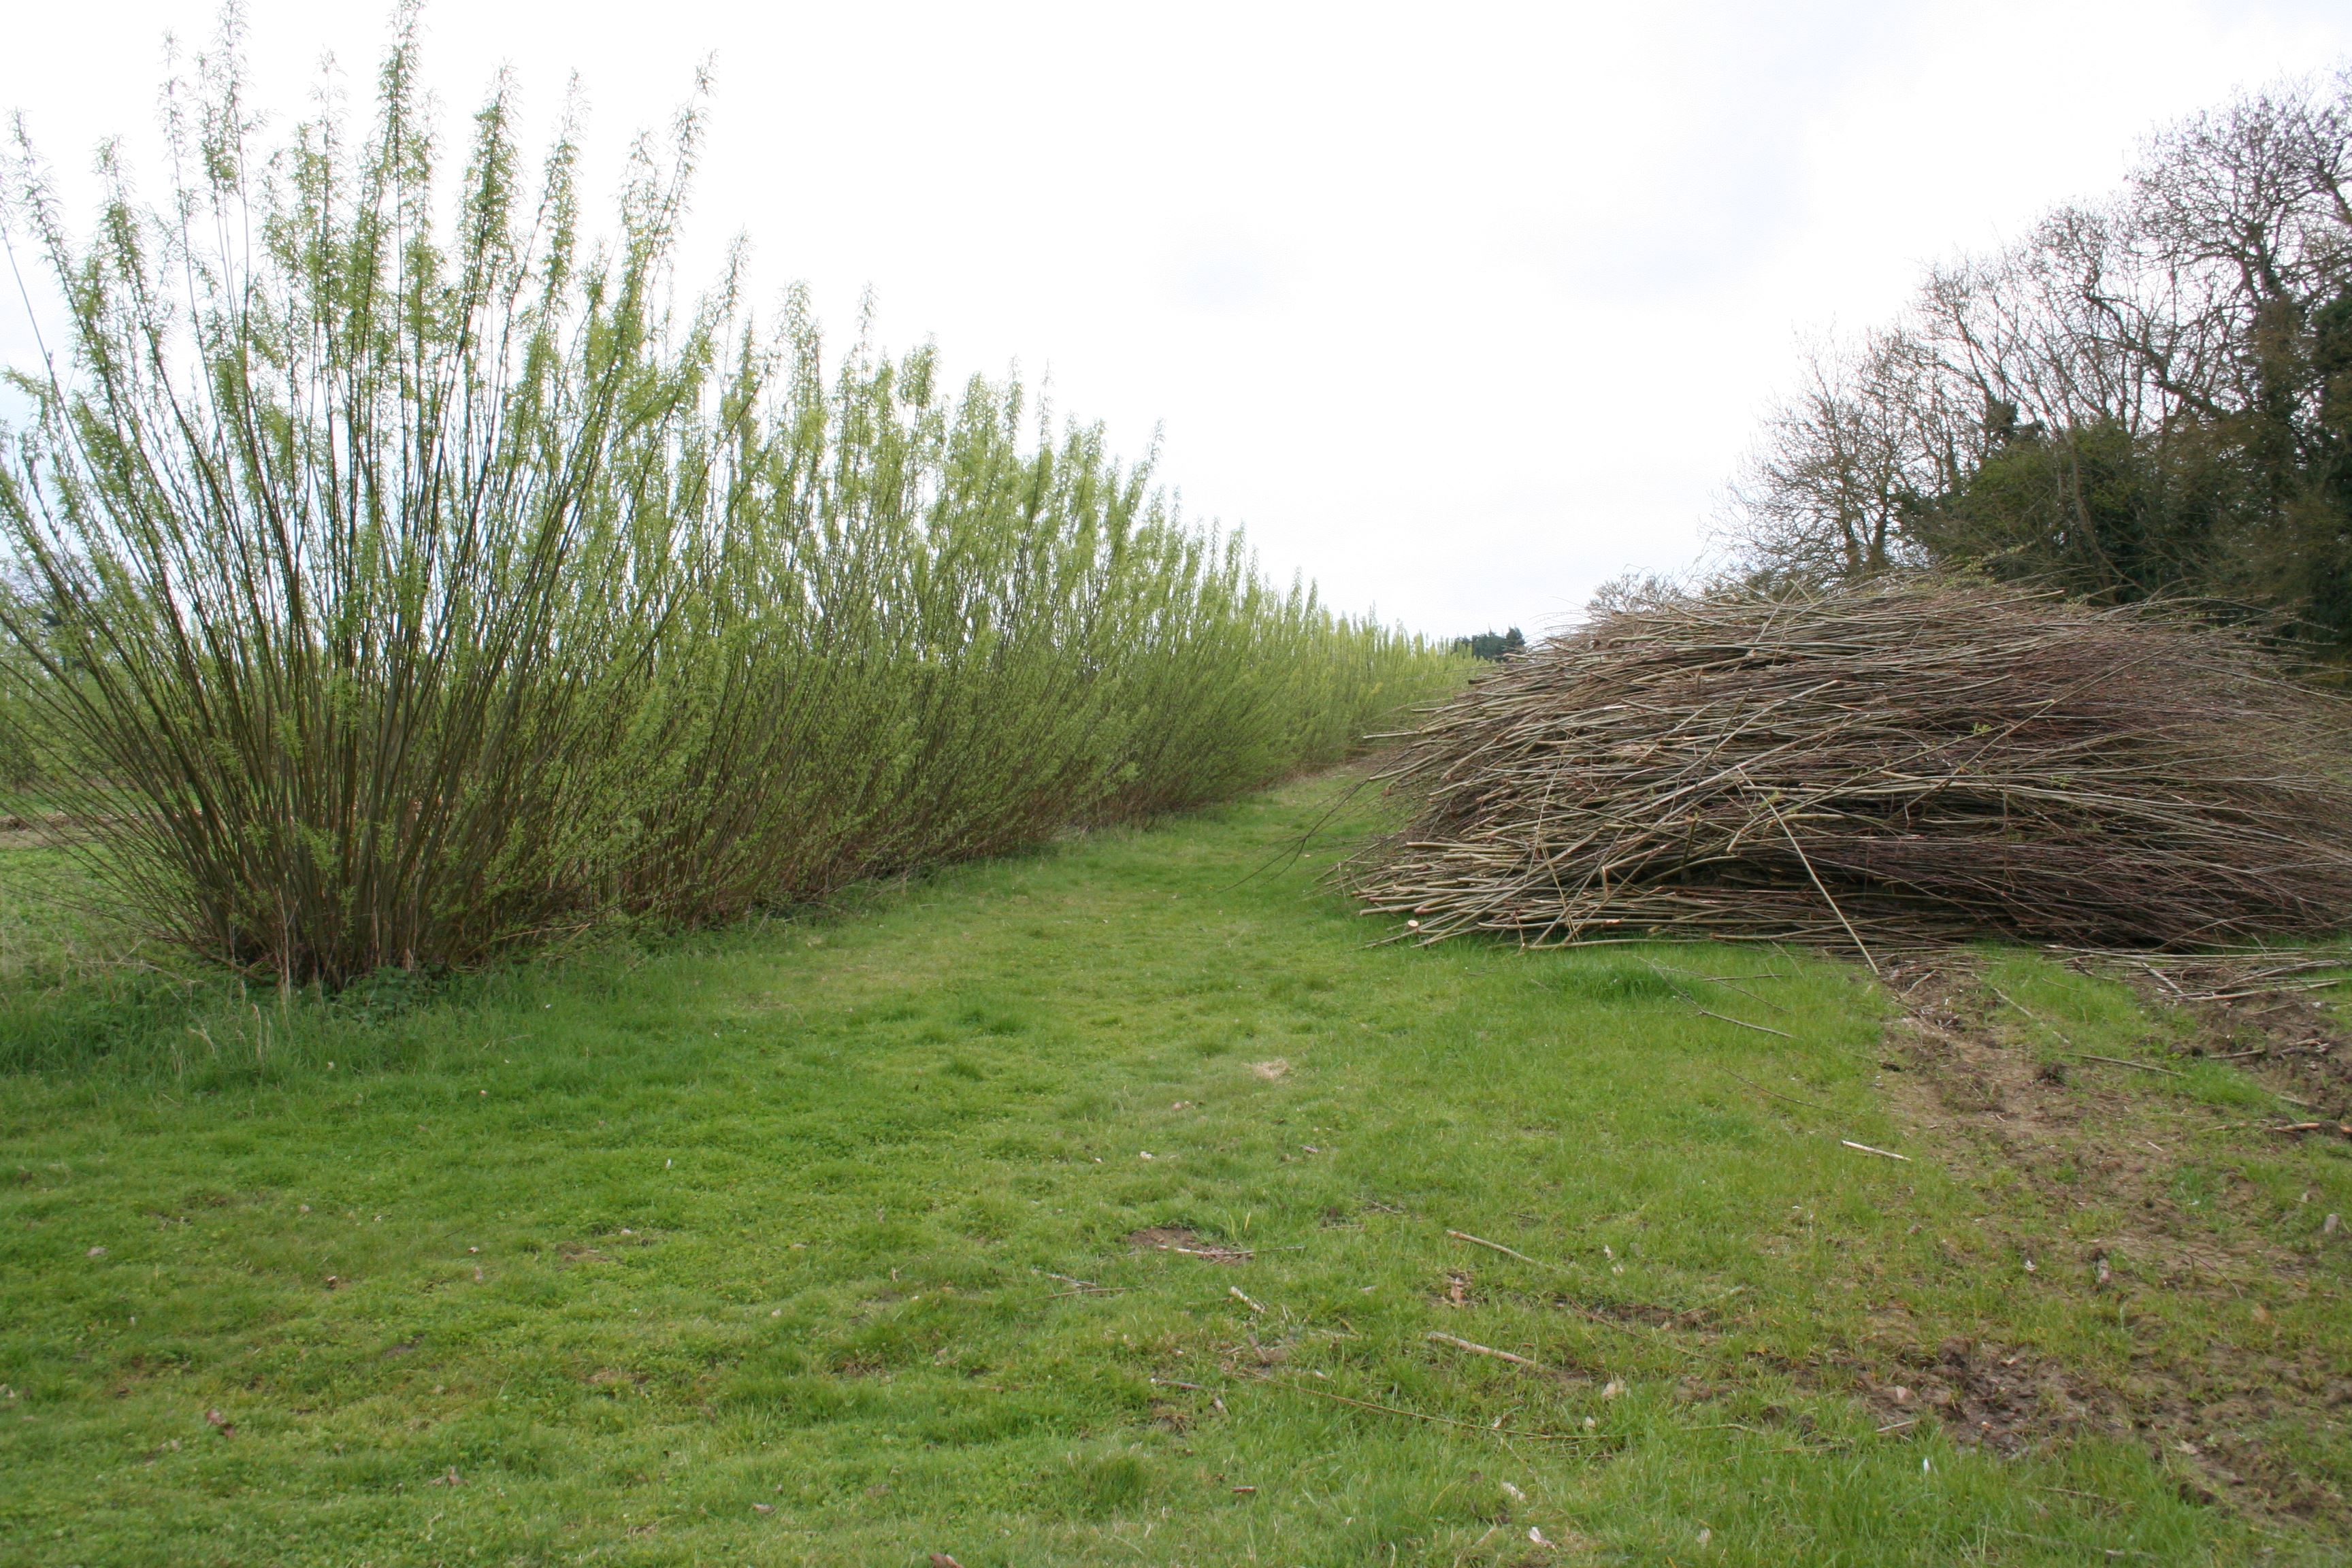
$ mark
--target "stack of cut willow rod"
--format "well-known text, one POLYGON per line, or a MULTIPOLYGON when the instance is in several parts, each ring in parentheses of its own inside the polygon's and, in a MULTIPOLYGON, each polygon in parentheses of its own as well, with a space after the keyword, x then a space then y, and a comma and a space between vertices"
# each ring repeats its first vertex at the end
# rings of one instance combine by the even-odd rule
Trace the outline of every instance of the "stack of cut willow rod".
POLYGON ((2352 709, 2283 678, 2247 640, 2149 610, 2090 608, 2036 593, 1913 576, 1789 597, 1726 593, 1673 598, 1619 611, 1540 645, 1433 712, 1381 776, 1416 805, 1408 826, 1352 861, 1344 873, 1371 913, 1411 918, 1401 934, 1425 942, 1481 931, 1541 945, 1674 935, 1810 942, 1862 950, 1928 944, 1993 932, 2074 946, 2170 949, 2340 928, 2352 921, 2352 709))

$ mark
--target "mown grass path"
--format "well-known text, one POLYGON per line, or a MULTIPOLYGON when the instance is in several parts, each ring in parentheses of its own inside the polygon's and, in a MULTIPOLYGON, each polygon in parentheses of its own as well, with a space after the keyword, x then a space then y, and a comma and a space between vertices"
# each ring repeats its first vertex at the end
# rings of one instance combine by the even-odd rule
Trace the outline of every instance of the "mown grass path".
MULTIPOLYGON (((2124 1089, 2179 1127, 2182 1223, 2273 1247, 2294 1266, 2193 1291, 2129 1272, 2098 1285, 2085 1247, 2113 1194, 2060 1205, 1887 1097, 1885 994, 1835 963, 1715 947, 1524 953, 1495 946, 1387 947, 1316 880, 1346 833, 1286 856, 1333 797, 1324 780, 1147 832, 1106 834, 871 895, 834 915, 500 975, 393 1012, 112 997, 20 975, 5 1017, 26 1058, 109 1044, 135 1066, 63 1062, 0 1081, 0 1563, 1986 1563, 2337 1560, 2352 1444, 2324 1400, 2243 1437, 2309 1479, 2324 1505, 2256 1519, 2214 1503, 2143 1434, 2089 1426, 2002 1456, 1955 1446, 1937 1415, 1888 1417, 1900 1369, 1959 1341, 2111 1387, 2228 1342, 2323 1385, 2352 1363, 2342 1234, 2320 1235, 2319 1214, 2352 1206, 2352 1163, 2326 1146, 2225 1144, 2229 1085, 2138 1074, 2124 1089)), ((2113 1049, 2147 1026, 2119 994, 2013 953, 2002 986, 2113 1049)))

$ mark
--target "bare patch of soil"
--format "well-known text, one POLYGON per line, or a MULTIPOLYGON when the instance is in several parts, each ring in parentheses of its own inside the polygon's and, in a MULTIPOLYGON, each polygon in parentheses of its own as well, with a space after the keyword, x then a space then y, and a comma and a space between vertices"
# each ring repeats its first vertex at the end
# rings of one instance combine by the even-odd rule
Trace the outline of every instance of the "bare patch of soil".
POLYGON ((2259 1082, 2312 1112, 2311 1120, 2339 1123, 2352 1119, 2352 1038, 2335 1016, 2315 1003, 2316 991, 2252 991, 2250 994, 2231 995, 2224 976, 2201 974, 2175 967, 2169 972, 2146 969, 2120 971, 2121 976, 2147 1001, 2170 1005, 2196 1021, 2198 1037, 2189 1048, 2189 1055, 2226 1059, 2259 1082))
POLYGON ((1620 1325, 1666 1331, 1717 1332, 1722 1313, 1718 1306, 1713 1304, 1679 1310, 1650 1302, 1589 1298, 1580 1299, 1557 1294, 1552 1299, 1554 1305, 1601 1321, 1620 1325))
POLYGON ((1126 1238, 1129 1247, 1139 1250, 1163 1250, 1222 1264, 1237 1264, 1249 1261, 1254 1255, 1248 1250, 1226 1247, 1203 1237, 1188 1228, 1181 1226, 1154 1226, 1137 1230, 1126 1238))
POLYGON ((2011 1020, 1995 1017, 2002 1003, 1964 962, 1891 970, 1888 977, 1906 1009, 1889 1029, 1881 1089, 1895 1109, 1960 1152, 1988 1157, 2027 1179, 2043 1197, 2062 1205, 2095 1197, 2130 1200, 2143 1217, 2116 1241, 2119 1252, 2148 1257, 2194 1243, 2209 1227, 2189 1224, 2172 1205, 2168 1180, 2177 1162, 2140 1112, 2130 1069, 2102 1064, 2051 1062, 2027 1044, 2005 1036, 2011 1020))
POLYGON ((77 840, 123 819, 99 816, 79 816, 68 813, 0 813, 0 848, 49 847, 72 840, 77 840))
MULTIPOLYGON (((2021 1180, 2052 1213, 2095 1207, 2110 1216, 2098 1234, 2070 1244, 2075 1255, 2039 1258, 2039 1270, 2066 1270, 2124 1313, 2143 1292, 2202 1293, 2230 1316, 2245 1314, 2244 1296, 2312 1288, 2305 1260, 2266 1237, 2267 1200, 2242 1180, 2184 1201, 2178 1140, 2200 1120, 2218 1127, 2230 1117, 2179 1100, 2152 1102, 2132 1070, 2037 1047, 2039 1033, 1962 957, 1912 962, 1887 976, 1906 1010, 1887 1032, 1882 1092, 1952 1169, 1994 1168, 2021 1180)), ((2223 1497, 2244 1510, 2337 1519, 2352 1517, 2347 1500, 2248 1434, 2274 1421, 2328 1422, 2352 1403, 2352 1384, 2310 1356, 2292 1361, 2233 1336, 2217 1335, 2189 1362, 2143 1352, 2105 1375, 2055 1364, 2030 1350, 1949 1338, 1929 1347, 1906 1338, 1906 1318, 1881 1318, 1878 1341, 1844 1370, 1885 1431, 1933 1419, 1959 1442, 2011 1454, 2050 1438, 2095 1431, 2147 1445, 2198 1498, 2223 1497)), ((2340 1110, 2351 1084, 2332 1019, 2300 996, 2182 1004, 2199 1022, 2192 1052, 2230 1058, 2271 1084, 2340 1110)), ((2252 1127, 2242 1137, 2276 1136, 2252 1127)))
POLYGON ((1957 1443, 2014 1455, 2051 1434, 2099 1426, 2119 1431, 2110 1393, 2018 1350, 2003 1351, 1956 1337, 1931 1351, 1916 1347, 1899 1348, 1885 1364, 1862 1370, 1856 1390, 1880 1421, 1882 1431, 1895 1431, 1925 1420, 1941 1421, 1957 1443))

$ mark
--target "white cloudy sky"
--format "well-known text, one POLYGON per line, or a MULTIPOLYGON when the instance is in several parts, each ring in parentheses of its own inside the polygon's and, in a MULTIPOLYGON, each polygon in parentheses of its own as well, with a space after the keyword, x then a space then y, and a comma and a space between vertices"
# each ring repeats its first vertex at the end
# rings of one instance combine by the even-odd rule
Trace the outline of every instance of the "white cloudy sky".
MULTIPOLYGON (((696 205, 699 259, 746 234, 763 290, 806 279, 840 335, 871 286, 886 344, 936 339, 952 368, 1049 374, 1058 408, 1103 420, 1130 453, 1164 426, 1164 471, 1193 514, 1244 525, 1271 571, 1306 570, 1333 602, 1436 633, 1555 622, 1622 569, 1674 569, 1699 551, 1717 493, 1804 339, 1894 309, 1926 261, 2014 235, 2048 203, 2111 187, 2152 125, 2286 73, 2326 72, 2352 58, 2352 6, 2305 0, 1600 5, 898 4, 446 0, 427 12, 428 76, 452 112, 471 108, 494 68, 510 65, 543 126, 578 72, 604 169, 635 131, 667 121, 705 57, 716 62, 715 120, 696 205)), ((201 45, 214 30, 212 0, 39 5, 12 7, 0 95, 68 176, 108 133, 148 144, 167 31, 201 45)), ((252 0, 250 55, 268 101, 296 113, 331 54, 361 94, 385 33, 383 7, 252 0)), ((0 353, 25 352, 22 309, 0 306, 0 353)))

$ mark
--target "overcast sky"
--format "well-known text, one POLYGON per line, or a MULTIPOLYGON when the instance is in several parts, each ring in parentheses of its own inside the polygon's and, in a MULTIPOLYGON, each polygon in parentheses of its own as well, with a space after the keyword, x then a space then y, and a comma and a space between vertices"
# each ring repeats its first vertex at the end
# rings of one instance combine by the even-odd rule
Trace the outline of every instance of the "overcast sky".
MULTIPOLYGON (((1437 634, 1555 623, 1620 571, 1677 569, 1701 550, 1717 495, 1805 340, 1895 309, 1927 262, 2014 236, 2050 203, 2110 189, 2154 125, 2288 73, 2326 73, 2352 58, 2352 5, 2336 1, 1536 5, 837 4, 445 2, 426 13, 427 77, 454 121, 508 65, 542 135, 575 71, 585 86, 600 191, 633 133, 667 121, 705 57, 716 65, 715 114, 695 205, 695 264, 708 274, 730 237, 749 237, 761 297, 805 279, 838 342, 871 287, 886 346, 936 340, 950 369, 1048 375, 1058 409, 1107 422, 1116 447, 1133 454, 1163 428, 1163 472, 1194 516, 1244 526, 1270 572, 1306 571, 1332 603, 1437 634)), ((215 30, 210 0, 18 3, 0 58, 0 105, 18 110, 60 173, 79 175, 100 137, 118 133, 148 170, 166 33, 200 47, 215 30)), ((253 0, 249 58, 279 122, 299 111, 331 54, 362 99, 386 33, 383 8, 253 0)), ((25 353, 23 310, 0 308, 0 353, 25 353)))

